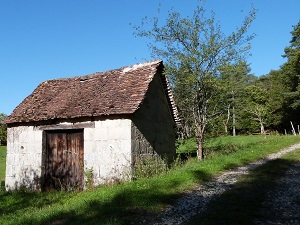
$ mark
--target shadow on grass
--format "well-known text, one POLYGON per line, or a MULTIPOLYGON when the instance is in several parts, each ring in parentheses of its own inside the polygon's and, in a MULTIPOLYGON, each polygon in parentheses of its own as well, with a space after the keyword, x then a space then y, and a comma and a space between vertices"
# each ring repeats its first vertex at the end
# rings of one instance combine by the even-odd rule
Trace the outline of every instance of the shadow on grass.
MULTIPOLYGON (((180 188, 183 181, 174 177, 157 181, 149 179, 146 183, 137 181, 113 187, 112 195, 105 187, 100 187, 92 191, 85 191, 77 194, 59 192, 47 193, 14 192, 10 193, 0 193, 0 201, 6 203, 0 206, 0 211, 2 215, 9 215, 20 210, 28 211, 31 207, 33 211, 31 215, 21 215, 13 224, 58 224, 62 225, 69 224, 106 224, 148 224, 149 221, 153 221, 155 216, 163 206, 170 205, 181 196, 180 188), (105 198, 103 191, 108 193, 105 198), (57 203, 57 207, 51 205, 57 203), (38 208, 42 209, 40 211, 36 210, 38 208), (48 204, 51 208, 47 209, 48 204), (110 195, 113 197, 106 197, 110 195)), ((200 170, 189 171, 191 179, 198 180, 208 180, 212 176, 200 170)))
POLYGON ((265 219, 266 215, 262 215, 260 212, 261 204, 265 200, 267 192, 274 188, 276 180, 283 176, 288 169, 295 163, 295 160, 280 159, 276 159, 265 164, 257 168, 240 180, 234 187, 227 191, 226 191, 220 196, 210 202, 205 212, 195 217, 186 224, 191 225, 217 225, 221 224, 240 225, 240 224, 247 225, 254 224, 254 219, 265 219))
POLYGON ((46 193, 48 194, 42 193, 37 193, 24 190, 17 191, 11 192, 6 192, 2 189, 0 192, 0 213, 4 215, 5 214, 19 211, 29 207, 40 208, 41 208, 48 205, 59 202, 63 202, 66 197, 67 197, 67 193, 60 192, 46 193))
POLYGON ((5 189, 5 182, 3 179, 2 181, 0 177, 0 191, 4 191, 5 189))

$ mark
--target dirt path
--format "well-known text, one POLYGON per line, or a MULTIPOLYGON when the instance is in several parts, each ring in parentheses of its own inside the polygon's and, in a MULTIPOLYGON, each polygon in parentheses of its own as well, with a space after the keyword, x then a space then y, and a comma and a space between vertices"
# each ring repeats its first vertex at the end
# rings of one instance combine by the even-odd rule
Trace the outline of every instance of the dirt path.
MULTIPOLYGON (((233 169, 224 173, 210 181, 200 186, 196 189, 187 193, 182 197, 176 201, 176 203, 168 208, 163 212, 157 216, 156 221, 153 225, 168 225, 181 224, 185 222, 194 216, 202 212, 206 209, 207 204, 214 198, 222 194, 226 190, 227 190, 235 184, 240 176, 247 174, 252 170, 265 163, 271 160, 279 158, 285 154, 300 148, 300 142, 287 148, 285 148, 276 153, 270 155, 262 159, 244 166, 233 169)), ((265 224, 264 221, 257 221, 258 224, 265 224)), ((276 223, 268 223, 271 224, 278 224, 276 223)), ((299 188, 299 182, 297 187, 299 188)))

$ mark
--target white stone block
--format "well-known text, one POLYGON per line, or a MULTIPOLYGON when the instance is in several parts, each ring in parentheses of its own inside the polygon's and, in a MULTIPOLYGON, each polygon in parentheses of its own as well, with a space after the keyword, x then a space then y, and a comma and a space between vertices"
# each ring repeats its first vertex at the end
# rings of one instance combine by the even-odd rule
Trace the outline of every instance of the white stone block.
POLYGON ((85 140, 84 143, 84 154, 91 154, 94 150, 96 147, 96 145, 94 141, 89 140, 85 140))
POLYGON ((92 128, 85 128, 84 131, 84 140, 87 141, 93 141, 94 139, 94 129, 92 128))
POLYGON ((12 153, 13 160, 13 162, 14 160, 13 165, 17 165, 21 164, 20 159, 20 155, 17 153, 13 154, 12 153))
MULTIPOLYGON (((21 133, 20 131, 20 133, 18 138, 19 142, 23 142, 27 140, 27 133, 26 130, 25 132, 23 128, 21 133)), ((19 130, 21 131, 21 129, 19 130)))
POLYGON ((36 160, 38 159, 36 158, 34 153, 26 153, 26 155, 25 153, 23 157, 24 161, 24 165, 29 166, 36 166, 40 163, 36 160))
POLYGON ((127 127, 111 127, 108 131, 108 139, 111 140, 127 140, 131 138, 131 129, 130 129, 127 127))
POLYGON ((35 142, 42 142, 43 136, 43 131, 41 130, 34 130, 34 138, 35 142))
POLYGON ((88 167, 90 167, 94 164, 95 156, 92 154, 88 154, 84 156, 85 165, 88 167))
POLYGON ((94 165, 93 168, 93 172, 94 178, 96 178, 100 177, 100 166, 98 165, 94 165))
POLYGON ((35 140, 35 133, 32 131, 27 131, 24 133, 24 137, 22 138, 25 138, 21 141, 28 143, 33 143, 35 140))
POLYGON ((119 126, 119 119, 109 119, 102 121, 102 126, 105 126, 110 128, 111 127, 119 126))
POLYGON ((33 147, 33 152, 37 154, 42 154, 43 148, 43 143, 41 142, 35 142, 32 147, 33 147))
POLYGON ((6 177, 13 177, 14 175, 14 166, 12 165, 7 165, 6 168, 6 177))
POLYGON ((102 152, 106 151, 107 147, 109 143, 109 141, 105 140, 103 141, 96 141, 95 144, 95 154, 98 154, 102 152))
POLYGON ((131 151, 131 139, 126 139, 128 140, 121 140, 119 141, 120 149, 122 149, 123 152, 127 152, 130 153, 131 151))
POLYGON ((108 127, 99 127, 101 128, 96 128, 95 130, 95 134, 94 136, 96 141, 101 140, 101 141, 104 140, 108 140, 108 127))
POLYGON ((34 165, 38 168, 39 168, 40 171, 42 164, 42 153, 37 153, 35 154, 34 155, 34 160, 35 164, 34 165))
POLYGON ((14 128, 7 128, 7 142, 9 143, 13 143, 14 137, 13 133, 14 135, 14 128))
POLYGON ((10 153, 7 153, 6 156, 6 165, 11 165, 13 162, 12 158, 10 153))
POLYGON ((133 122, 129 119, 123 119, 122 122, 121 126, 122 124, 122 126, 131 127, 132 123, 133 122))
POLYGON ((13 148, 13 143, 11 142, 7 142, 7 154, 11 153, 13 148))

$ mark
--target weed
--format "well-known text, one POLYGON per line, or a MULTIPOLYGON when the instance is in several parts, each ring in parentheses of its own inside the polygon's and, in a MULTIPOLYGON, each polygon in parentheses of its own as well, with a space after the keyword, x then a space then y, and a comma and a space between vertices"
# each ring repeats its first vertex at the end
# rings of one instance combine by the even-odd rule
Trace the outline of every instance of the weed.
POLYGON ((133 179, 147 178, 162 174, 168 171, 168 166, 167 161, 166 159, 162 159, 158 156, 154 155, 140 155, 136 157, 135 158, 135 162, 133 168, 133 179))
POLYGON ((94 172, 93 168, 89 168, 91 169, 87 169, 84 171, 85 183, 85 188, 89 190, 93 189, 94 187, 94 177, 93 172, 94 172))

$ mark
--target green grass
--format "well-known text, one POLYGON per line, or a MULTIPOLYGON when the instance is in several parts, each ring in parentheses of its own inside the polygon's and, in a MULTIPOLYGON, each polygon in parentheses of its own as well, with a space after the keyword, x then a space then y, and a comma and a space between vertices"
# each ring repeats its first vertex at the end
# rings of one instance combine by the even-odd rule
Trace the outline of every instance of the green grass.
MULTIPOLYGON (((193 188, 195 184, 211 178, 216 174, 230 168, 244 164, 262 157, 270 153, 275 152, 284 147, 300 141, 300 136, 267 136, 267 138, 255 136, 243 138, 245 137, 235 137, 232 141, 227 137, 220 143, 235 143, 234 151, 225 149, 201 162, 191 157, 184 165, 178 165, 167 173, 151 178, 139 180, 109 187, 105 186, 100 186, 94 189, 81 192, 63 193, 65 192, 39 193, 35 193, 23 191, 9 192, 0 192, 0 224, 89 224, 135 224, 141 221, 154 218, 152 215, 173 202, 186 190, 193 188), (242 147, 242 142, 247 143, 242 147)), ((214 141, 209 146, 218 148, 214 141)))
POLYGON ((6 163, 5 165, 6 157, 6 147, 4 146, 0 146, 0 185, 1 187, 4 183, 5 177, 5 171, 6 163))
POLYGON ((277 180, 284 175, 287 170, 300 158, 300 150, 297 150, 282 157, 282 158, 271 161, 257 168, 249 174, 242 177, 236 185, 231 189, 227 191, 219 197, 212 201, 208 206, 206 212, 193 218, 187 225, 217 225, 226 224, 237 225, 241 224, 246 225, 253 225, 255 219, 259 219, 265 221, 271 220, 272 213, 267 215, 266 214, 262 214, 260 210, 263 202, 267 196, 267 192, 274 188, 277 180))
MULTIPOLYGON (((238 136, 234 137, 230 136, 226 136, 214 138, 209 138, 204 140, 203 146, 205 157, 213 157, 217 154, 219 153, 224 154, 228 154, 234 152, 239 149, 241 149, 248 148, 252 146, 262 142, 269 137, 258 135, 256 136, 238 136)), ((197 145, 195 137, 190 139, 184 140, 178 140, 177 145, 178 145, 177 150, 178 153, 182 153, 191 154, 191 155, 196 154, 197 149, 197 145)))

